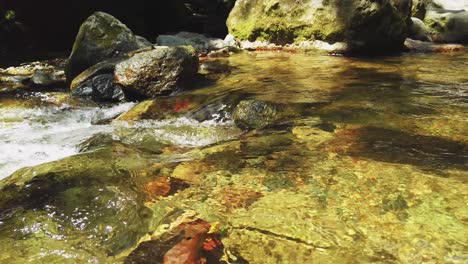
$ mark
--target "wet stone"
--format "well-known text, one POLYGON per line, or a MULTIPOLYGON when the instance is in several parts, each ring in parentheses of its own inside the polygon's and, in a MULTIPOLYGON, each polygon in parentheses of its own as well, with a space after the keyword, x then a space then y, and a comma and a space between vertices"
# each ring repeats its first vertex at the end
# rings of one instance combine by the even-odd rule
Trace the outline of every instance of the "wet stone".
POLYGON ((123 101, 125 98, 125 96, 121 85, 115 83, 113 74, 102 74, 95 76, 81 84, 72 91, 72 95, 82 97, 89 97, 96 101, 107 101, 114 102, 123 101))

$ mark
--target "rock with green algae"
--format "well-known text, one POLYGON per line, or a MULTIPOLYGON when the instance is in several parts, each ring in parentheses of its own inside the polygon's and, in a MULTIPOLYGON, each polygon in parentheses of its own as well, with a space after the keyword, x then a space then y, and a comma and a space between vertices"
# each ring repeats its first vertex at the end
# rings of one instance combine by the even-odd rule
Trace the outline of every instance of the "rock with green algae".
POLYGON ((272 124, 280 119, 280 107, 272 103, 256 100, 244 100, 239 102, 234 110, 233 115, 233 119, 238 127, 245 130, 249 130, 263 128, 272 124))
POLYGON ((424 22, 428 29, 432 41, 440 43, 468 43, 468 11, 458 10, 457 11, 449 10, 436 9, 427 11, 424 18, 424 22))
POLYGON ((151 159, 152 155, 117 144, 110 147, 34 167, 22 169, 0 182, 0 242, 7 253, 0 253, 0 260, 6 259, 12 263, 20 263, 31 261, 42 263, 51 260, 62 263, 91 262, 107 259, 136 244, 138 240, 148 232, 153 212, 145 206, 146 195, 143 189, 144 182, 151 180, 152 174, 149 168, 152 163, 151 159), (17 252, 9 255, 8 252, 17 252))
POLYGON ((151 45, 151 43, 143 38, 135 35, 128 27, 111 15, 101 12, 96 12, 89 17, 81 26, 75 41, 65 70, 67 81, 70 82, 81 72, 94 65, 109 58, 115 57, 151 45))
POLYGON ((286 44, 308 40, 316 40, 325 41, 329 43, 344 42, 348 44, 350 51, 364 50, 370 48, 375 48, 381 51, 398 50, 402 48, 407 32, 410 15, 410 1, 405 0, 399 1, 391 1, 387 0, 378 2, 366 0, 352 1, 326 0, 320 1, 269 0, 238 0, 227 21, 230 33, 239 39, 253 41, 259 40, 282 44, 286 44))

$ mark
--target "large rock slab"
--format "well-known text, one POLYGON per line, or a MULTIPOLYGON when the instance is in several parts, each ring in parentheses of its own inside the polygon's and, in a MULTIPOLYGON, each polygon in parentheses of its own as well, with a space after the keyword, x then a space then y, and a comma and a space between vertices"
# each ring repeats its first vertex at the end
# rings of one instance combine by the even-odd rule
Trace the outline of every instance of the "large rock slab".
POLYGON ((115 67, 115 81, 122 86, 125 92, 146 97, 156 97, 154 96, 169 94, 187 86, 190 81, 194 78, 198 70, 198 58, 193 47, 165 47, 161 46, 149 51, 145 51, 137 53, 127 60, 118 63, 115 67))
POLYGON ((81 26, 75 41, 73 47, 66 70, 67 81, 70 81, 84 70, 96 64, 109 58, 118 56, 128 52, 133 51, 151 45, 147 40, 134 34, 128 27, 111 15, 101 12, 96 12, 89 17, 81 26))
POLYGON ((239 0, 232 11, 227 22, 230 33, 242 40, 254 41, 258 40, 271 42, 282 45, 307 40, 320 40, 330 43, 343 42, 348 43, 351 51, 362 50, 370 48, 375 48, 381 51, 401 49, 407 33, 411 9, 410 1, 405 0, 397 1, 384 0, 376 2, 367 0, 347 1, 331 0, 327 1, 261 0, 239 0))
POLYGON ((443 43, 468 43, 468 11, 459 10, 457 11, 437 9, 427 11, 424 20, 424 22, 428 28, 429 34, 434 42, 443 43))

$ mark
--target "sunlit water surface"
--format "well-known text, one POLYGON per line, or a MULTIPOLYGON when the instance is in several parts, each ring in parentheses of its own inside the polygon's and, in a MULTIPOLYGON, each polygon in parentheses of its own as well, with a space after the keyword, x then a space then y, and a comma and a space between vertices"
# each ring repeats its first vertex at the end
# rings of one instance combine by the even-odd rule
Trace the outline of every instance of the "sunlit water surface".
MULTIPOLYGON (((193 210, 206 221, 222 223, 223 242, 227 248, 253 263, 468 263, 468 257, 468 180, 468 53, 438 54, 404 54, 400 56, 368 58, 350 58, 298 53, 263 52, 238 54, 216 62, 228 70, 221 78, 200 89, 180 94, 184 99, 213 98, 227 104, 243 99, 257 99, 281 105, 286 117, 276 126, 248 133, 238 131, 228 114, 222 122, 208 118, 196 118, 192 115, 134 122, 99 122, 114 117, 132 107, 133 103, 105 106, 83 105, 72 100, 50 100, 58 95, 36 94, 20 97, 0 98, 0 179, 23 167, 36 165, 77 154, 81 142, 99 133, 109 135, 126 146, 114 146, 111 153, 99 152, 79 157, 79 166, 73 159, 64 161, 63 165, 92 177, 111 177, 101 189, 93 185, 79 197, 96 207, 80 203, 67 191, 47 200, 48 207, 34 207, 33 214, 62 215, 56 219, 58 237, 49 234, 40 240, 48 246, 36 247, 29 235, 45 232, 24 223, 26 229, 8 230, 8 223, 18 225, 15 219, 31 213, 27 210, 1 217, 0 228, 0 243, 9 249, 0 253, 0 259, 18 262, 56 261, 61 263, 79 261, 95 263, 121 261, 144 233, 166 221, 167 210, 193 210), (156 198, 147 185, 161 176, 182 180, 191 187, 177 189, 178 194, 156 198), (137 202, 143 208, 151 208, 154 218, 148 226, 141 214, 123 210, 137 202), (112 197, 117 189, 122 200, 106 207, 108 211, 99 211, 98 197, 112 197), (75 210, 82 210, 98 220, 84 220, 75 210), (115 215, 104 230, 98 221, 107 221, 106 214, 115 215), (114 179, 115 175, 126 175, 123 181, 129 189, 114 179), (31 247, 19 255, 12 252, 24 247, 31 247), (138 150, 129 150, 127 146, 136 146, 138 150), (136 221, 130 228, 127 221, 136 221)), ((62 162, 33 169, 24 169, 24 177, 49 171, 61 171, 62 162)), ((213 111, 201 103, 199 115, 211 116, 213 111)))

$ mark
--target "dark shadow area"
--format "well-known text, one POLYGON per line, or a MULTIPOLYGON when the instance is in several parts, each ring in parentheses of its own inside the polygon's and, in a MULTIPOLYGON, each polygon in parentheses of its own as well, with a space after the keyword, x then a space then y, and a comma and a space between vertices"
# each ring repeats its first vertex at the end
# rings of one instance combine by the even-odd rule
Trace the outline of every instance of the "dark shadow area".
POLYGON ((468 170, 468 146, 464 143, 441 138, 438 137, 415 135, 400 131, 374 127, 362 127, 364 128, 349 129, 339 132, 336 138, 327 144, 327 148, 338 153, 345 154, 354 157, 364 158, 382 162, 413 165, 427 169, 447 169, 453 167, 468 170))
POLYGON ((32 0, 1 0, 0 8, 0 60, 4 60, 9 57, 14 57, 21 61, 34 56, 44 57, 53 52, 66 53, 71 49, 75 37, 82 22, 95 11, 101 11, 106 12, 116 17, 129 27, 134 33, 144 36, 153 43, 159 34, 183 31, 188 31, 206 34, 211 36, 224 38, 227 33, 225 21, 235 1, 201 0, 177 0, 165 1, 137 0, 130 3, 126 1, 100 0, 71 0, 67 1, 55 0, 36 1, 32 0), (10 12, 6 20, 7 11, 10 12))

